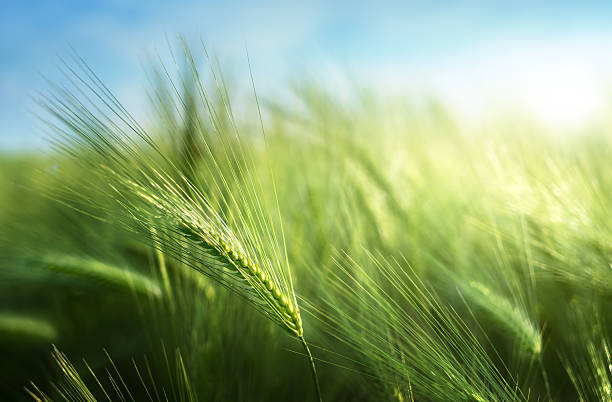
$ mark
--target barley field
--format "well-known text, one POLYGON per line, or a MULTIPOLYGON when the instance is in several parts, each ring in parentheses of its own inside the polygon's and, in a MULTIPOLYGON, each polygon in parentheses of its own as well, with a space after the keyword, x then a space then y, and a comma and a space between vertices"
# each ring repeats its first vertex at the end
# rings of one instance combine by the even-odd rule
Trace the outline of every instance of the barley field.
POLYGON ((119 101, 93 66, 74 55, 63 68, 67 78, 39 96, 37 113, 53 146, 46 153, 4 153, 0 158, 0 399, 47 401, 528 401, 612 401, 611 318, 607 305, 612 295, 612 124, 604 119, 575 134, 559 133, 521 115, 500 115, 476 125, 467 124, 434 99, 389 96, 355 85, 346 97, 310 80, 291 86, 292 101, 257 96, 257 79, 246 93, 233 91, 221 68, 204 51, 186 46, 175 47, 178 69, 155 63, 150 67, 150 87, 140 95, 149 100, 149 118, 140 121, 119 101))

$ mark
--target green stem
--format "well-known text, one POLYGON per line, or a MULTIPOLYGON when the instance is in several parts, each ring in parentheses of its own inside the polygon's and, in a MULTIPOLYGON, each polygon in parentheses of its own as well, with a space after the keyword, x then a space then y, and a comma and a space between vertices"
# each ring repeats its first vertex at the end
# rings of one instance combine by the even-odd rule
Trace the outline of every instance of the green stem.
POLYGON ((551 402, 552 401, 551 392, 550 386, 547 373, 545 368, 543 364, 543 360, 541 355, 540 353, 539 360, 539 365, 541 370, 545 385, 547 393, 548 398, 551 402))
POLYGON ((316 389, 317 397, 319 402, 322 402, 322 397, 318 378, 314 361, 313 357, 311 353, 308 345, 305 340, 306 339, 302 336, 298 339, 300 339, 307 355, 309 358, 311 369, 312 374, 316 389))

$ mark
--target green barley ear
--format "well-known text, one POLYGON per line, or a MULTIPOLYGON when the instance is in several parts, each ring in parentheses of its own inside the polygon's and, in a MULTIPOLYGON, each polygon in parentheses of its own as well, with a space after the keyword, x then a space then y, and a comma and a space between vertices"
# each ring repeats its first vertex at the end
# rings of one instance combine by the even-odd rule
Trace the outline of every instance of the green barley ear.
POLYGON ((42 257, 37 261, 37 265, 46 270, 62 274, 86 278, 120 288, 128 289, 140 294, 158 297, 162 296, 162 291, 158 284, 152 279, 140 273, 92 258, 73 255, 61 254, 50 254, 42 257))
POLYGON ((475 281, 471 281, 459 286, 461 293, 466 299, 468 303, 476 305, 483 310, 523 346, 523 348, 535 357, 539 356, 542 350, 542 336, 541 332, 533 323, 525 311, 519 305, 514 305, 506 298, 479 282, 475 281))
POLYGON ((178 110, 180 115, 191 120, 189 142, 198 141, 198 146, 182 147, 177 160, 172 147, 167 146, 175 133, 164 131, 163 115, 155 124, 157 129, 146 130, 131 116, 81 59, 76 58, 74 68, 68 66, 72 89, 58 88, 43 100, 42 105, 53 117, 50 127, 59 135, 58 148, 78 165, 92 173, 86 182, 67 183, 59 196, 64 202, 79 210, 97 209, 98 218, 118 223, 139 234, 155 244, 158 249, 234 291, 284 330, 301 341, 310 357, 313 371, 314 365, 303 335, 303 329, 285 246, 281 218, 270 211, 278 211, 274 181, 266 159, 255 159, 251 150, 261 140, 255 132, 242 133, 235 120, 221 74, 213 68, 212 75, 217 102, 216 106, 190 51, 185 45, 183 49, 186 68, 175 80, 168 74, 168 88, 180 88, 182 83, 193 82, 195 86, 186 102, 183 93, 178 91, 165 101, 169 110, 178 110), (185 157, 189 150, 197 148, 202 155, 185 157), (119 213, 108 205, 120 205, 119 213), (90 192, 78 191, 86 185, 90 192))
MULTIPOLYGON (((209 102, 205 87, 201 86, 201 108, 208 113, 203 117, 199 108, 193 119, 198 121, 198 138, 209 152, 195 179, 190 179, 168 154, 169 150, 145 132, 96 78, 85 64, 78 62, 81 76, 75 72, 74 81, 82 80, 91 91, 88 99, 80 99, 72 92, 61 89, 46 99, 45 107, 61 124, 53 126, 63 138, 58 147, 90 171, 92 176, 87 183, 71 183, 62 197, 76 208, 84 202, 104 214, 107 200, 118 203, 122 208, 121 215, 103 217, 121 224, 153 241, 158 248, 242 295, 274 321, 299 338, 303 332, 289 269, 279 236, 265 209, 266 200, 261 198, 260 166, 256 166, 247 149, 248 145, 237 132, 222 132, 217 111, 209 102), (80 197, 77 188, 85 184, 96 189, 96 196, 80 197), (96 103, 98 97, 107 109, 96 103), (151 228, 155 228, 156 236, 152 235, 151 228), (228 164, 232 170, 226 174, 228 164)), ((190 73, 199 74, 194 64, 190 73)))
POLYGON ((50 323, 44 320, 26 315, 8 312, 0 312, 0 337, 7 337, 23 339, 23 338, 38 339, 46 341, 53 341, 58 337, 58 333, 55 327, 50 323))
POLYGON ((303 336, 302 322, 297 307, 287 295, 272 272, 262 269, 258 263, 253 261, 246 253, 236 238, 231 238, 226 234, 219 233, 212 228, 199 227, 197 222, 184 222, 180 227, 180 232, 217 263, 219 269, 223 269, 226 276, 235 278, 239 281, 243 281, 251 287, 257 294, 256 302, 264 301, 262 308, 269 307, 271 312, 268 316, 298 338, 303 336))

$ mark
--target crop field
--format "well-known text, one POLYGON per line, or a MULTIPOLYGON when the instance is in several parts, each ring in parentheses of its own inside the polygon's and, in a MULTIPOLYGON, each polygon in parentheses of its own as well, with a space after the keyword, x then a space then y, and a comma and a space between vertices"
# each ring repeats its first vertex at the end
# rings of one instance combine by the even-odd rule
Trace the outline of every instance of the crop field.
POLYGON ((177 70, 161 64, 150 67, 150 88, 141 94, 150 104, 147 120, 134 118, 95 72, 96 67, 74 56, 65 66, 66 79, 38 97, 38 115, 53 146, 44 154, 4 153, 0 160, 0 400, 69 401, 566 401, 612 401, 611 315, 612 267, 612 124, 603 120, 578 133, 560 133, 519 115, 498 116, 475 126, 464 122, 435 100, 390 96, 356 86, 342 97, 324 85, 308 81, 292 86, 292 101, 257 96, 257 76, 246 93, 234 91, 217 63, 208 61, 202 50, 177 47, 177 70))

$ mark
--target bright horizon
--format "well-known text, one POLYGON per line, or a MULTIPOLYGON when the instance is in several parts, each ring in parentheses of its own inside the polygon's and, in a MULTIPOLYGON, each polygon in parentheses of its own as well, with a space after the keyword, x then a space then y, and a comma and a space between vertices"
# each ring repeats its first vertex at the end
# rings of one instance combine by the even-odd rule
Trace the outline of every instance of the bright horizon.
POLYGON ((519 111, 555 129, 578 129, 611 109, 612 53, 612 5, 592 1, 589 5, 565 2, 531 5, 525 1, 509 5, 473 2, 401 5, 398 1, 375 7, 357 3, 339 2, 329 5, 324 2, 284 4, 231 1, 223 4, 180 2, 172 6, 150 3, 125 6, 120 2, 84 7, 77 2, 55 5, 51 2, 39 2, 34 6, 9 4, 0 19, 0 46, 3 56, 0 66, 0 121, 0 150, 39 147, 42 141, 31 112, 37 110, 30 98, 46 87, 40 73, 57 80, 60 57, 67 55, 71 46, 83 56, 121 100, 135 111, 145 108, 146 79, 141 68, 149 55, 165 51, 180 33, 192 41, 201 37, 226 65, 242 70, 246 64, 245 43, 249 50, 258 92, 264 95, 283 88, 287 81, 305 75, 329 81, 348 72, 370 87, 414 97, 432 94, 465 119, 478 119, 497 109, 519 111))

